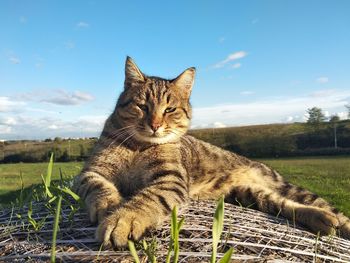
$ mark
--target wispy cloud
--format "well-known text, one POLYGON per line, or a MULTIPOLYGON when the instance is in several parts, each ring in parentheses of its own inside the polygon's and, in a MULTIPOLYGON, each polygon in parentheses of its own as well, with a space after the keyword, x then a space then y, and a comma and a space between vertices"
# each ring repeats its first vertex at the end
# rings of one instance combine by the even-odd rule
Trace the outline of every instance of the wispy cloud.
POLYGON ((14 56, 10 56, 12 57, 9 57, 9 61, 13 64, 20 64, 21 62, 21 61, 18 57, 14 56))
POLYGON ((76 26, 78 28, 88 28, 90 25, 86 22, 81 21, 77 23, 76 26))
POLYGON ((6 112, 17 111, 21 106, 25 105, 25 103, 21 101, 18 101, 12 100, 8 97, 0 97, 0 113, 2 112, 6 112))
POLYGON ((92 101, 95 97, 93 95, 86 92, 80 91, 73 91, 73 92, 62 89, 58 89, 56 90, 52 90, 48 91, 38 90, 30 92, 18 94, 13 97, 18 100, 23 101, 41 102, 59 105, 69 106, 73 106, 82 104, 86 102, 92 101))
POLYGON ((246 96, 255 94, 255 92, 251 91, 244 91, 240 92, 240 95, 242 95, 246 96))
POLYGON ((317 82, 321 84, 323 84, 329 82, 329 78, 324 76, 322 76, 318 78, 317 77, 316 82, 317 82))
POLYGON ((95 98, 90 94, 85 92, 77 91, 71 92, 71 93, 64 90, 56 90, 55 92, 56 94, 50 97, 41 99, 41 102, 45 102, 58 105, 78 105, 92 100, 95 98))
POLYGON ((243 58, 246 56, 247 56, 247 52, 243 51, 237 51, 239 52, 232 53, 227 56, 227 58, 217 63, 212 67, 217 68, 221 68, 223 67, 230 62, 243 58))
POLYGON ((314 92, 309 95, 312 97, 318 97, 325 98, 331 96, 332 96, 338 92, 336 89, 325 89, 323 90, 319 90, 314 92))
POLYGON ((241 63, 236 63, 232 65, 232 68, 237 69, 241 67, 241 63))

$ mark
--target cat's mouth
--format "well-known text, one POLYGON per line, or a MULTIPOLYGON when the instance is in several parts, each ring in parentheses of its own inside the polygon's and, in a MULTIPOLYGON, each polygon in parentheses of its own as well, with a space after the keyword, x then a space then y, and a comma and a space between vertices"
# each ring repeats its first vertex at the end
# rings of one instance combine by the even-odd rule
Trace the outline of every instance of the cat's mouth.
POLYGON ((140 141, 158 144, 162 144, 172 142, 177 140, 177 136, 175 134, 171 133, 162 132, 154 131, 140 131, 135 134, 136 139, 140 141))

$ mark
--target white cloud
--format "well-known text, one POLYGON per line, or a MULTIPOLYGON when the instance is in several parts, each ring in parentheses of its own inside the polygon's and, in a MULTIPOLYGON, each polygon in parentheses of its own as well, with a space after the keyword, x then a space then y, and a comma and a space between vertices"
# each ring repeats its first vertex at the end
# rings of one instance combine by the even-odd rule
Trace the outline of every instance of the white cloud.
MULTIPOLYGON (((32 102, 47 103, 59 105, 78 105, 94 100, 94 96, 86 92, 80 91, 73 91, 73 92, 62 89, 56 90, 47 90, 37 90, 25 93, 21 93, 14 96, 13 95, 11 99, 7 97, 0 97, 0 111, 8 111, 12 110, 17 106, 23 105, 27 102, 32 102)), ((26 110, 39 112, 46 113, 51 113, 53 112, 44 109, 27 107, 26 110)))
POLYGON ((286 118, 286 122, 292 122, 295 118, 293 116, 289 116, 286 118))
POLYGON ((239 93, 241 94, 239 95, 245 95, 243 96, 252 95, 256 92, 250 91, 243 91, 239 93))
POLYGON ((329 78, 324 76, 320 77, 315 80, 319 83, 322 84, 329 82, 329 78))
POLYGON ((4 125, 0 125, 0 134, 10 134, 12 132, 12 128, 9 126, 4 125))
POLYGON ((104 123, 108 116, 102 115, 83 116, 75 120, 63 120, 59 118, 45 117, 35 117, 23 115, 18 115, 10 118, 12 118, 11 124, 5 124, 6 120, 0 121, 0 134, 2 138, 9 139, 42 139, 50 137, 85 137, 98 136, 102 130, 104 123))
POLYGON ((85 92, 79 91, 70 92, 63 90, 57 90, 53 92, 54 94, 47 95, 46 98, 41 97, 40 102, 45 102, 58 105, 79 105, 85 102, 87 102, 92 100, 95 98, 90 94, 85 92))
POLYGON ((214 128, 223 128, 228 126, 220 122, 214 122, 213 124, 214 128))
POLYGON ((272 98, 254 101, 247 103, 240 103, 223 105, 201 108, 193 108, 193 119, 192 123, 193 127, 214 127, 213 123, 218 122, 228 126, 247 125, 284 122, 289 121, 305 121, 306 116, 305 113, 307 109, 315 106, 321 108, 326 112, 332 113, 344 111, 344 106, 350 98, 350 90, 334 90, 333 93, 326 97, 316 97, 311 94, 297 97, 277 98, 272 98), (294 117, 292 119, 288 117, 294 117))
POLYGON ((26 103, 19 101, 14 101, 12 100, 8 97, 0 97, 0 112, 9 112, 18 110, 18 109, 26 103))
POLYGON ((21 61, 18 57, 12 56, 9 58, 9 61, 13 64, 20 64, 21 62, 21 61))
POLYGON ((9 126, 14 125, 18 124, 16 123, 18 122, 14 119, 16 118, 11 117, 7 117, 1 120, 0 118, 0 124, 9 125, 9 126))
POLYGON ((237 69, 241 67, 241 63, 236 63, 232 65, 232 68, 237 69))
POLYGON ((337 93, 337 90, 333 89, 327 89, 323 90, 319 90, 314 92, 310 94, 313 97, 326 97, 331 96, 337 93))
POLYGON ((77 23, 76 26, 76 27, 81 28, 88 28, 89 26, 89 24, 85 22, 81 21, 77 23))
POLYGON ((348 112, 347 112, 341 111, 343 112, 338 112, 334 114, 336 115, 342 120, 344 120, 348 118, 348 112))
POLYGON ((232 53, 227 56, 227 58, 217 63, 212 67, 217 68, 221 68, 225 66, 228 63, 232 61, 240 59, 245 57, 246 55, 247 57, 247 52, 243 51, 237 51, 239 52, 232 53))
POLYGON ((53 124, 51 125, 50 126, 49 124, 48 129, 53 130, 57 130, 59 127, 57 125, 53 124))

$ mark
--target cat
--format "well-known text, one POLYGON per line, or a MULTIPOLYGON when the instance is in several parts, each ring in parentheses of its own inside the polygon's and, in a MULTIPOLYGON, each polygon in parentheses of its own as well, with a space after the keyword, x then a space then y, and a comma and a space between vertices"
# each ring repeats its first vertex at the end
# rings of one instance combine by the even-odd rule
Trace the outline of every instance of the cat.
POLYGON ((315 194, 287 182, 275 171, 263 164, 238 155, 197 139, 186 134, 190 124, 192 114, 189 100, 195 77, 195 68, 188 68, 176 78, 171 80, 144 75, 131 58, 127 57, 125 65, 125 80, 124 87, 113 112, 106 121, 103 130, 90 158, 86 163, 81 173, 75 178, 74 189, 85 202, 91 222, 98 222, 96 237, 102 243, 116 247, 126 246, 128 239, 138 240, 148 229, 157 227, 170 213, 174 206, 180 206, 192 199, 216 199, 225 195, 225 201, 251 207, 273 215, 279 214, 308 228, 313 232, 325 235, 339 233, 343 237, 350 239, 350 220, 324 200, 315 194))

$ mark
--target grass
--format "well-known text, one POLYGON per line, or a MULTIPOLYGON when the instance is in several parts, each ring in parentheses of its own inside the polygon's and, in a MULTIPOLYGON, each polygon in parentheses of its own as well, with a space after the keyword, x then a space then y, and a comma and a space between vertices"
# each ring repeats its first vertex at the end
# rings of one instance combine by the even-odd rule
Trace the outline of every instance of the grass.
MULTIPOLYGON (((23 188, 27 188, 34 184, 39 184, 43 181, 41 175, 46 175, 48 163, 19 163, 17 164, 0 164, 0 203, 6 203, 13 199, 10 197, 13 195, 19 194, 20 192, 22 182, 20 176, 22 173, 23 183, 23 188)), ((54 163, 53 167, 52 180, 56 180, 60 179, 59 169, 63 170, 63 177, 66 178, 72 177, 79 173, 82 168, 83 164, 82 162, 70 162, 68 163, 54 163)))

